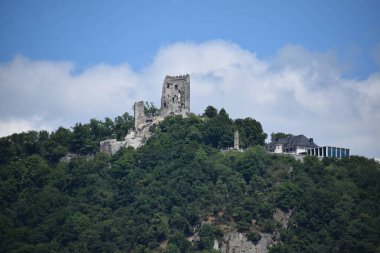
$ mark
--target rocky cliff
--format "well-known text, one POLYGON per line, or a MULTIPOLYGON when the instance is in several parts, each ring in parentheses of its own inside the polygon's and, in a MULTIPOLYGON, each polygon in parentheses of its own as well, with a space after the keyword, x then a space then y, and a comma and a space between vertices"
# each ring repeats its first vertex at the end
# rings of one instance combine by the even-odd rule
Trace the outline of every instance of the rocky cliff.
MULTIPOLYGON (((214 243, 214 249, 222 252, 223 253, 268 253, 271 246, 275 244, 280 243, 279 232, 276 230, 271 233, 259 233, 261 237, 259 241, 256 244, 248 240, 245 233, 241 233, 235 230, 226 233, 221 241, 215 240, 214 243)), ((277 208, 273 214, 273 220, 281 224, 283 228, 287 229, 289 221, 294 210, 288 210, 288 212, 284 212, 277 208)))
POLYGON ((152 122, 147 123, 143 125, 138 128, 140 129, 130 131, 125 138, 124 141, 118 141, 115 139, 111 139, 100 142, 100 151, 103 152, 107 153, 112 155, 117 153, 117 151, 124 147, 128 147, 129 146, 134 148, 138 148, 145 144, 147 140, 151 137, 152 133, 150 131, 150 127, 158 123, 163 120, 163 117, 158 117, 152 122))

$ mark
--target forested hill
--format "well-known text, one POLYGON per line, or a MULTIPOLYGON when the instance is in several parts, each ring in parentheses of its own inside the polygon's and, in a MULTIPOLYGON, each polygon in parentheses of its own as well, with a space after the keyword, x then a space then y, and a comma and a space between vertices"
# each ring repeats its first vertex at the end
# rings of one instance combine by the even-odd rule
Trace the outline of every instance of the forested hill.
POLYGON ((267 154, 263 146, 266 137, 260 123, 251 118, 232 120, 223 109, 218 112, 214 107, 207 107, 204 116, 170 117, 150 130, 155 132, 145 145, 137 150, 131 148, 123 149, 113 156, 98 152, 99 141, 109 138, 122 138, 133 125, 133 118, 126 114, 113 120, 107 118, 104 122, 92 119, 89 124, 78 124, 71 129, 60 128, 51 134, 45 131, 16 134, 0 139, 0 252, 212 252, 214 238, 220 239, 228 230, 236 230, 246 234, 249 239, 256 243, 260 238, 260 233, 279 230, 281 243, 270 248, 271 252, 380 252, 380 165, 375 161, 360 157, 352 157, 339 160, 327 159, 320 161, 314 157, 306 157, 302 163, 288 156, 267 154), (276 207, 284 211, 293 210, 287 230, 273 220, 272 215, 276 207), (233 133, 238 128, 242 145, 245 151, 220 151, 233 146, 233 133), (68 152, 79 154, 69 161, 59 161, 68 152), (187 239, 197 233, 201 239, 191 242, 187 239))

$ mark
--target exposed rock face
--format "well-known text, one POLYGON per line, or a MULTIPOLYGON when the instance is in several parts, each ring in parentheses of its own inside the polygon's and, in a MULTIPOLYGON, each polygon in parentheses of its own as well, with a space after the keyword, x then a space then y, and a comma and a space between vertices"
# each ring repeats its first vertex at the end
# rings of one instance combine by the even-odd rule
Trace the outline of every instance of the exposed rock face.
POLYGON ((130 146, 136 148, 138 148, 145 144, 147 140, 151 137, 152 133, 150 131, 150 127, 156 124, 157 124, 165 118, 162 117, 155 117, 149 122, 139 126, 139 128, 128 133, 128 134, 125 138, 125 142, 126 142, 125 146, 130 146))
MULTIPOLYGON (((247 239, 244 233, 240 233, 236 231, 231 231, 225 234, 222 241, 214 240, 214 249, 219 250, 223 253, 268 253, 271 246, 275 244, 280 243, 279 238, 279 234, 277 230, 272 233, 258 233, 261 235, 261 239, 255 244, 247 239)), ((287 212, 283 212, 282 210, 277 208, 273 214, 273 220, 274 220, 282 224, 282 227, 286 229, 288 225, 290 218, 294 211, 291 209, 287 212)))
POLYGON ((70 162, 73 158, 78 157, 78 155, 73 153, 69 153, 64 156, 65 157, 60 158, 60 161, 63 162, 70 162))
POLYGON ((142 101, 134 103, 134 113, 135 123, 134 130, 129 132, 123 141, 118 141, 115 139, 111 139, 100 142, 100 151, 113 155, 117 153, 121 148, 129 146, 137 148, 145 144, 152 134, 149 130, 151 125, 157 124, 167 116, 172 115, 181 115, 186 118, 190 112, 190 75, 183 75, 181 76, 166 76, 163 85, 162 91, 160 115, 158 116, 153 116, 145 115, 144 108, 144 104, 142 101))
POLYGON ((294 211, 295 210, 291 209, 286 213, 281 210, 282 209, 276 208, 275 213, 273 215, 273 220, 278 222, 281 223, 283 228, 287 229, 289 221, 291 216, 294 211))
POLYGON ((87 160, 89 160, 93 158, 93 155, 90 154, 86 155, 80 155, 73 153, 67 153, 67 154, 59 160, 62 162, 69 162, 73 159, 78 157, 85 158, 87 160))
POLYGON ((118 141, 114 139, 107 140, 100 142, 100 151, 103 152, 113 155, 117 153, 121 148, 131 146, 129 147, 138 148, 145 144, 147 140, 151 137, 152 134, 149 129, 152 125, 157 124, 165 118, 160 117, 156 117, 153 121, 140 126, 140 128, 136 130, 130 131, 125 138, 124 141, 118 141))
POLYGON ((233 231, 226 234, 223 239, 222 243, 215 241, 214 244, 214 249, 219 250, 223 253, 268 253, 270 246, 276 243, 273 239, 273 235, 268 233, 260 233, 261 237, 260 241, 256 245, 252 242, 248 240, 244 234, 236 231, 233 231))
POLYGON ((125 142, 123 141, 118 141, 115 139, 107 139, 109 140, 101 141, 100 144, 100 151, 103 152, 113 155, 114 154, 120 149, 125 146, 125 142))
POLYGON ((151 137, 152 133, 149 130, 150 126, 151 126, 158 123, 158 122, 162 120, 160 117, 155 119, 155 121, 147 123, 141 126, 141 124, 139 129, 130 131, 125 138, 124 141, 118 141, 115 139, 111 139, 100 142, 100 151, 103 152, 113 155, 117 153, 121 148, 131 146, 129 147, 138 148, 145 144, 147 140, 151 137))

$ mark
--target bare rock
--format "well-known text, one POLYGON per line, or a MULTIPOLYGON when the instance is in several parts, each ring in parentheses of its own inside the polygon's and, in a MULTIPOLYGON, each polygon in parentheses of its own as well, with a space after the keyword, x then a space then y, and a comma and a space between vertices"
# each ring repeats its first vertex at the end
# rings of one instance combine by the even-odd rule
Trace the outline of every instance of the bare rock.
POLYGON ((289 221, 291 216, 294 211, 295 210, 291 209, 287 212, 286 213, 281 210, 282 209, 277 208, 276 209, 273 215, 273 220, 277 222, 281 223, 283 228, 287 229, 289 221))
POLYGON ((238 253, 268 253, 270 246, 276 243, 273 239, 273 235, 268 233, 260 233, 261 237, 260 241, 256 245, 252 242, 248 240, 245 234, 233 231, 226 234, 223 239, 223 243, 214 242, 214 249, 219 250, 223 253, 233 253, 231 252, 238 253), (222 245, 219 247, 220 243, 222 245))
POLYGON ((100 151, 103 152, 113 155, 117 153, 117 151, 121 149, 123 147, 125 147, 125 141, 118 141, 115 139, 108 139, 110 140, 101 141, 100 144, 100 151))

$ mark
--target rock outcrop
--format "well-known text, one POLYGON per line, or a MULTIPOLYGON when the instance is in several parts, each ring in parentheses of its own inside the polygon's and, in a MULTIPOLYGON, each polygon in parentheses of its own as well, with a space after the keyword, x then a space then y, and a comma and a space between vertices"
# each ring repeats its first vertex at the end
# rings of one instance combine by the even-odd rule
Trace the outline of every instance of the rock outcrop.
POLYGON ((276 243, 273 238, 273 235, 268 233, 260 233, 261 238, 257 244, 255 244, 247 239, 246 235, 236 231, 232 231, 224 235, 223 242, 214 241, 214 249, 219 250, 223 253, 268 253, 270 246, 276 243))
POLYGON ((73 153, 67 153, 66 155, 61 158, 60 157, 60 162, 70 162, 72 159, 77 158, 79 157, 84 158, 87 160, 89 160, 93 158, 93 155, 92 154, 82 155, 77 154, 73 153))
POLYGON ((156 117, 154 121, 141 125, 139 129, 130 131, 126 136, 124 140, 125 141, 118 141, 115 139, 111 139, 100 142, 100 151, 103 152, 113 155, 117 153, 121 148, 128 147, 138 148, 145 144, 147 140, 151 137, 152 133, 150 131, 150 127, 156 124, 157 124, 165 118, 160 117, 156 117))
POLYGON ((288 212, 283 212, 281 209, 277 208, 276 207, 275 213, 273 215, 273 220, 277 222, 281 223, 282 227, 286 229, 288 228, 288 225, 290 218, 294 211, 294 209, 289 209, 288 212))
MULTIPOLYGON (((225 233, 222 241, 214 240, 214 249, 219 250, 223 253, 268 253, 271 246, 275 244, 280 243, 279 238, 279 233, 276 229, 273 233, 259 233, 261 237, 259 241, 256 244, 247 239, 246 235, 235 230, 225 233)), ((294 211, 291 209, 287 212, 283 212, 282 210, 277 208, 273 214, 273 220, 277 222, 281 223, 282 227, 286 229, 288 225, 290 218, 294 211)))
POLYGON ((125 147, 125 141, 118 141, 115 139, 109 139, 100 142, 100 151, 103 152, 113 155, 114 154, 123 147, 125 147))

